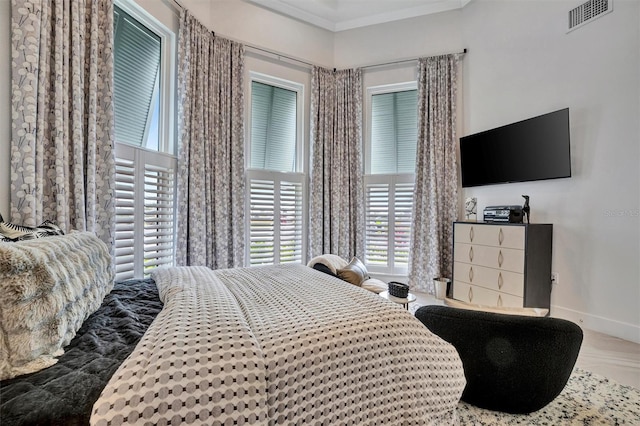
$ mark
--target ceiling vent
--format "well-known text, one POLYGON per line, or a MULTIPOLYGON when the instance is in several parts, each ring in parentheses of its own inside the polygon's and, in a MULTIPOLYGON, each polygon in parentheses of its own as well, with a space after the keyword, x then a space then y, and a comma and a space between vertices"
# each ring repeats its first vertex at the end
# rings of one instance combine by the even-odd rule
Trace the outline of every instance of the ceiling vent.
POLYGON ((590 0, 569 11, 568 18, 568 28, 567 33, 582 26, 608 13, 612 12, 613 8, 613 0, 590 0))

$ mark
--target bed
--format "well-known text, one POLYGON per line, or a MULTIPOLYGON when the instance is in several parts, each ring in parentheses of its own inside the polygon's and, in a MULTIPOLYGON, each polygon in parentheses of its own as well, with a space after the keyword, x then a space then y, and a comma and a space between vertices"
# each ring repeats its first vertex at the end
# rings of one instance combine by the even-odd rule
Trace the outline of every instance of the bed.
POLYGON ((18 424, 112 425, 121 424, 359 424, 397 425, 452 424, 456 422, 456 408, 466 381, 456 349, 433 334, 405 310, 379 296, 302 265, 211 270, 203 267, 179 267, 156 270, 151 280, 118 283, 100 306, 84 323, 55 366, 0 382, 0 417, 3 425, 18 424))

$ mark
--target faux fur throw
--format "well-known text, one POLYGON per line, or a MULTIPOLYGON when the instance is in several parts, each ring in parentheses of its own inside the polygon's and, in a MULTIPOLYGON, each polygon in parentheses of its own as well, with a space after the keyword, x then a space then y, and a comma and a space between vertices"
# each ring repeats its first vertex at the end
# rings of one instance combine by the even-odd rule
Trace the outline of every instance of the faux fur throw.
POLYGON ((0 380, 40 370, 56 363, 55 357, 63 353, 63 347, 69 343, 88 316, 99 308, 105 295, 112 291, 114 274, 107 246, 93 234, 77 232, 65 235, 12 243, 0 243, 0 380))

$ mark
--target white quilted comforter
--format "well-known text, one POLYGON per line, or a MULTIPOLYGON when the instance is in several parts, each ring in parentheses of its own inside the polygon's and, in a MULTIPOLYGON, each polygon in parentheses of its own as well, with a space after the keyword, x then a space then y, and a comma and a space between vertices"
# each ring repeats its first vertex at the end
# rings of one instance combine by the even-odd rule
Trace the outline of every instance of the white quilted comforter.
POLYGON ((296 265, 211 271, 203 267, 182 267, 159 270, 154 275, 164 307, 133 353, 118 369, 94 406, 91 423, 98 425, 134 424, 173 424, 346 425, 450 425, 457 421, 455 409, 465 384, 461 362, 455 349, 430 332, 406 310, 376 295, 304 266, 296 265))

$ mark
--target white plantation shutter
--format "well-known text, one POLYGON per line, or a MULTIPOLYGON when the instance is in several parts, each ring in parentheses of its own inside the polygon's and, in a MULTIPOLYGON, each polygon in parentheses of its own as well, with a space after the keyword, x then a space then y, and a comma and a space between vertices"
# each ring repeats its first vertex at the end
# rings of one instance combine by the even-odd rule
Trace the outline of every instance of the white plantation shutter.
POLYGON ((413 192, 414 184, 412 175, 405 174, 403 175, 371 175, 365 176, 365 263, 374 272, 383 272, 393 274, 403 274, 407 273, 412 215, 413 192))
MULTIPOLYGON (((394 185, 394 219, 393 223, 394 257, 394 267, 399 269, 404 268, 408 268, 412 217, 412 212, 414 185, 412 178, 412 182, 400 182, 396 181, 394 185)), ((399 176, 396 180, 401 180, 399 176)))
POLYGON ((302 241, 303 237, 302 232, 302 223, 303 213, 302 209, 303 195, 303 175, 299 175, 300 181, 294 182, 280 181, 280 219, 278 223, 280 224, 280 244, 279 259, 280 263, 298 263, 302 262, 302 241))
POLYGON ((385 267, 389 265, 389 192, 389 184, 384 182, 378 183, 367 182, 367 178, 365 177, 365 194, 366 199, 365 212, 365 262, 369 265, 377 265, 385 267))
POLYGON ((135 206, 134 199, 135 177, 135 162, 133 158, 131 159, 116 157, 116 217, 115 250, 116 279, 123 280, 134 278, 134 234, 135 222, 134 218, 135 206))
POLYGON ((395 275, 406 275, 408 271, 408 262, 412 221, 412 213, 417 137, 417 90, 407 90, 388 92, 388 87, 386 92, 371 94, 371 133, 370 137, 368 173, 365 177, 365 262, 372 272, 385 273, 395 275))
POLYGON ((175 180, 176 160, 173 156, 116 143, 116 234, 115 238, 116 250, 116 280, 147 277, 153 267, 174 264, 175 221, 175 180))
POLYGON ((302 225, 303 215, 303 184, 304 174, 290 174, 262 171, 248 171, 249 191, 249 240, 249 262, 251 266, 270 264, 301 262, 303 249, 303 229, 302 225))
POLYGON ((269 180, 249 179, 250 208, 250 232, 249 257, 250 265, 273 264, 275 253, 275 205, 274 182, 269 180))
POLYGON ((160 155, 165 158, 155 164, 145 164, 144 199, 144 269, 146 277, 149 270, 156 267, 173 265, 174 259, 174 203, 175 169, 170 158, 160 155))

